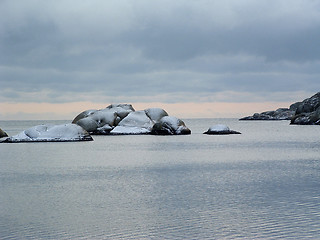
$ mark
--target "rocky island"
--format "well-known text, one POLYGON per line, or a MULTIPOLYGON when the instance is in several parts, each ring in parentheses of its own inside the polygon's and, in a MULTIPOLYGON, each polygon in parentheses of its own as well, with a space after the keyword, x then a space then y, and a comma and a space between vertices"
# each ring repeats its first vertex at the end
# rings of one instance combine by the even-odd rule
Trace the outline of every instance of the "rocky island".
POLYGON ((143 110, 136 111, 131 104, 112 104, 103 109, 97 110, 86 110, 75 117, 72 123, 79 125, 91 134, 98 135, 133 135, 142 134, 165 135, 180 135, 191 134, 191 130, 187 128, 184 122, 177 118, 168 115, 166 111, 160 108, 150 108, 143 110))
POLYGON ((306 125, 320 125, 320 91, 314 95, 300 102, 293 103, 289 108, 280 108, 274 111, 268 111, 260 113, 255 113, 254 115, 245 117, 239 120, 290 120, 291 124, 306 125))

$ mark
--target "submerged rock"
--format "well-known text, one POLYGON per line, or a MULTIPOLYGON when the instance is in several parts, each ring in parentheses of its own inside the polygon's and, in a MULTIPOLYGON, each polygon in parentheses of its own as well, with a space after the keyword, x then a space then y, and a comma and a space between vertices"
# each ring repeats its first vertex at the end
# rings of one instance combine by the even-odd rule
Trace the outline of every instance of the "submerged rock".
POLYGON ((0 128, 0 138, 8 137, 7 133, 5 132, 0 128))
POLYGON ((131 104, 110 104, 107 108, 99 110, 88 110, 83 112, 76 116, 73 122, 79 125, 92 134, 118 135, 139 134, 156 134, 167 135, 190 134, 191 132, 185 125, 183 121, 174 117, 169 117, 167 112, 163 109, 159 108, 150 108, 143 110, 135 111, 131 104))
POLYGON ((12 143, 27 142, 60 142, 83 141, 91 141, 93 140, 89 133, 81 127, 75 124, 63 124, 61 125, 40 125, 29 128, 14 136, 7 138, 4 142, 12 143))
POLYGON ((218 124, 218 125, 213 126, 209 128, 205 133, 204 131, 204 134, 215 135, 220 135, 237 134, 241 134, 241 133, 237 131, 231 130, 230 129, 228 126, 222 124, 218 124))
POLYGON ((159 122, 155 123, 152 129, 151 134, 156 135, 184 135, 191 134, 191 130, 190 129, 186 127, 185 123, 181 120, 175 117, 167 116, 165 116, 161 118, 159 122))

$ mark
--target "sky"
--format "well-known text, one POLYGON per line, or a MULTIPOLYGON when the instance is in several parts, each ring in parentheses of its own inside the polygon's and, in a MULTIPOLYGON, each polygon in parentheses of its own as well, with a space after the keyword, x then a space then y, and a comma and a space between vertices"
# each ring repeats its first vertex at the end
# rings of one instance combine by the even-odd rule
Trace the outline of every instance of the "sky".
POLYGON ((316 0, 174 0, 47 0, 0 0, 0 120, 49 119, 71 119, 81 112, 88 109, 101 109, 112 103, 131 103, 137 111, 150 107, 160 107, 166 109, 168 113, 182 118, 211 117, 240 117, 267 110, 274 110, 279 107, 288 107, 291 103, 299 101, 311 96, 320 90, 320 1, 316 0))

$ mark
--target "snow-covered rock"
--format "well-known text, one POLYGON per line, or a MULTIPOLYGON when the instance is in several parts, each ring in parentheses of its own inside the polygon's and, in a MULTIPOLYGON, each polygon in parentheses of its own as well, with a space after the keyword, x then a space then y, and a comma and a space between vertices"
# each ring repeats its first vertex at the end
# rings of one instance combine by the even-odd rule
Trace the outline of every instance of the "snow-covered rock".
POLYGON ((151 134, 156 135, 184 135, 191 134, 191 130, 190 129, 186 127, 185 123, 181 120, 175 117, 169 116, 165 116, 161 118, 160 121, 155 124, 154 125, 152 129, 151 134))
POLYGON ((166 116, 168 116, 168 113, 164 110, 160 108, 149 108, 144 110, 146 114, 152 121, 156 122, 160 121, 160 119, 166 116))
POLYGON ((77 124, 86 130, 86 131, 99 134, 98 133, 102 134, 106 132, 110 132, 110 131, 114 125, 117 117, 117 115, 115 112, 108 109, 103 109, 105 110, 98 110, 88 116, 77 121, 76 124, 77 124))
POLYGON ((215 125, 211 127, 205 132, 203 133, 205 134, 218 135, 235 134, 240 134, 242 133, 233 130, 229 130, 231 129, 227 126, 222 124, 218 124, 216 125, 215 125))
POLYGON ((150 130, 147 130, 149 129, 143 127, 127 126, 116 126, 110 133, 110 134, 115 135, 135 135, 150 134, 150 130))
POLYGON ((79 125, 83 128, 90 133, 95 134, 109 134, 112 129, 123 119, 131 112, 135 111, 134 110, 131 104, 112 104, 104 109, 96 110, 88 110, 81 113, 77 116, 76 115, 75 119, 71 122, 79 125))
POLYGON ((105 108, 111 109, 114 108, 114 109, 119 108, 121 108, 122 109, 130 112, 135 111, 135 110, 131 104, 111 104, 105 108))
POLYGON ((89 116, 98 110, 91 109, 89 110, 84 111, 79 114, 73 119, 72 123, 75 123, 81 119, 85 118, 89 116))
POLYGON ((0 128, 0 138, 8 137, 7 133, 5 132, 0 128))
POLYGON ((157 134, 165 135, 190 134, 191 132, 185 125, 183 121, 174 117, 169 117, 167 112, 163 109, 159 108, 149 108, 144 110, 136 111, 131 104, 112 104, 104 109, 96 110, 88 110, 83 112, 76 116, 72 123, 76 123, 92 134, 118 135, 135 134, 157 134))
POLYGON ((145 111, 136 111, 128 114, 129 115, 119 122, 119 124, 109 133, 112 134, 145 134, 150 133, 152 128, 154 124, 152 121, 147 115, 145 111))
POLYGON ((58 142, 81 141, 93 141, 92 137, 90 136, 88 132, 78 125, 74 124, 64 124, 60 125, 40 125, 29 128, 14 136, 7 138, 4 142, 14 143, 19 142, 58 142))

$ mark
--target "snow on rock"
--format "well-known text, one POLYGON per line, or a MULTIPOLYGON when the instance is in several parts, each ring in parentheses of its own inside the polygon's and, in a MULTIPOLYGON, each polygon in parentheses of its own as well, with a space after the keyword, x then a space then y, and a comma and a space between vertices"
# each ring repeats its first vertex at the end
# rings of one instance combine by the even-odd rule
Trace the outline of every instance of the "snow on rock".
POLYGON ((105 110, 98 110, 96 111, 92 114, 85 118, 78 120, 76 123, 87 131, 91 133, 102 134, 110 131, 114 125, 115 121, 116 121, 117 115, 114 111, 111 111, 107 109, 103 109, 105 110))
POLYGON ((160 121, 155 124, 154 125, 152 129, 151 134, 156 135, 182 135, 191 134, 191 130, 190 129, 186 127, 185 123, 181 120, 175 117, 169 116, 165 116, 161 118, 160 121))
POLYGON ((130 111, 135 111, 135 110, 131 104, 111 104, 105 108, 111 109, 114 108, 112 109, 120 108, 124 110, 128 111, 132 112, 130 111))
POLYGON ((149 108, 144 110, 146 114, 152 121, 156 122, 160 121, 160 119, 166 116, 168 116, 168 113, 164 110, 160 108, 149 108))
POLYGON ((88 110, 81 113, 77 116, 76 115, 75 119, 71 122, 79 125, 83 128, 90 133, 95 134, 109 134, 112 129, 123 119, 131 112, 135 111, 134 110, 131 104, 112 104, 104 109, 96 110, 88 110))
POLYGON ((96 132, 96 131, 99 126, 97 122, 93 119, 90 117, 86 117, 84 118, 83 118, 77 121, 76 124, 80 126, 87 131, 91 133, 96 132))
POLYGON ((126 117, 121 121, 119 123, 110 133, 111 134, 143 134, 150 133, 152 128, 154 124, 144 111, 136 111, 128 114, 128 116, 126 117))
POLYGON ((146 134, 150 134, 150 130, 147 130, 149 129, 143 127, 129 126, 116 126, 110 133, 110 134, 115 135, 135 135, 146 134))
POLYGON ((4 142, 14 143, 21 142, 55 142, 78 141, 91 141, 93 140, 89 133, 81 127, 75 124, 63 124, 61 125, 40 125, 29 128, 14 136, 7 138, 4 142))
POLYGON ((233 130, 229 130, 231 129, 227 126, 222 124, 217 124, 219 125, 215 125, 211 127, 205 132, 203 133, 205 134, 218 135, 235 134, 240 134, 242 133, 233 130))
POLYGON ((89 116, 98 110, 91 109, 89 110, 87 110, 82 112, 76 116, 72 122, 73 123, 75 123, 81 119, 85 118, 89 116))
POLYGON ((191 132, 185 125, 183 121, 174 117, 169 117, 167 112, 163 109, 159 108, 149 108, 144 110, 136 111, 131 104, 111 104, 104 109, 96 110, 88 110, 83 112, 76 116, 72 123, 76 123, 92 134, 118 135, 123 134, 150 134, 152 130, 154 134, 176 135, 179 134, 190 134, 191 132), (154 129, 155 124, 156 128, 154 129))
POLYGON ((218 125, 213 126, 209 128, 209 131, 226 132, 230 131, 230 128, 227 126, 222 124, 218 124, 218 125))

